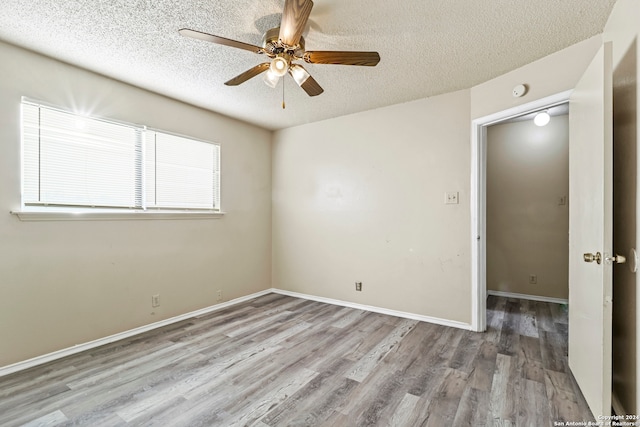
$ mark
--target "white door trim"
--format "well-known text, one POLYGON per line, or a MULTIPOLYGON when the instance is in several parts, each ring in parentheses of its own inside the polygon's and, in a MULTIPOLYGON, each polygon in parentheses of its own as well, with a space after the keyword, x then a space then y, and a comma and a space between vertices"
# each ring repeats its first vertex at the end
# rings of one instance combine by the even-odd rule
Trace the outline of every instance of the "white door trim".
POLYGON ((472 120, 471 125, 471 192, 470 196, 471 216, 471 260, 472 292, 472 330, 479 332, 486 331, 486 301, 487 297, 486 282, 486 220, 485 216, 486 208, 486 131, 487 127, 505 120, 547 107, 567 102, 572 91, 570 90, 543 98, 499 112, 472 120))

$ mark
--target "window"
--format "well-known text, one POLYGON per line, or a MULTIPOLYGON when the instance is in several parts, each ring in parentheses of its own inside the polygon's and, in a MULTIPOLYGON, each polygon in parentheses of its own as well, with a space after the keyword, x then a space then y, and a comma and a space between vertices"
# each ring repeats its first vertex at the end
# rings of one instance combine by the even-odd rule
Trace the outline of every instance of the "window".
POLYGON ((219 205, 219 197, 218 146, 156 131, 146 131, 145 165, 146 199, 147 207, 162 208, 178 208, 211 209, 219 205))
POLYGON ((23 203, 25 207, 46 207, 50 208, 81 207, 87 211, 99 209, 152 210, 203 210, 220 212, 220 194, 219 149, 218 145, 129 124, 82 116, 22 99, 23 203))

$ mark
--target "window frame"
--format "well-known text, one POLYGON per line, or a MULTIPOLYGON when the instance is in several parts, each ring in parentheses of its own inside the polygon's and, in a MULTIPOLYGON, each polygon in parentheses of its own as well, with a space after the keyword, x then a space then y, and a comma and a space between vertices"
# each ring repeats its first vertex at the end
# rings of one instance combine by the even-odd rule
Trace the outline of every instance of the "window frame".
POLYGON ((221 218, 224 214, 221 208, 221 144, 155 128, 113 119, 90 115, 83 115, 73 111, 23 96, 19 105, 20 115, 20 207, 9 212, 24 221, 63 220, 131 220, 160 219, 210 219, 221 218), (211 208, 163 208, 145 206, 145 201, 143 196, 141 206, 131 207, 96 207, 80 205, 62 205, 42 203, 25 202, 25 151, 23 107, 27 103, 35 106, 74 115, 78 117, 97 120, 116 125, 133 128, 140 132, 141 138, 138 149, 141 153, 141 179, 134 183, 136 190, 145 193, 146 168, 145 149, 147 134, 163 134, 196 142, 207 144, 214 146, 213 182, 211 188, 213 192, 213 204, 218 206, 211 208))

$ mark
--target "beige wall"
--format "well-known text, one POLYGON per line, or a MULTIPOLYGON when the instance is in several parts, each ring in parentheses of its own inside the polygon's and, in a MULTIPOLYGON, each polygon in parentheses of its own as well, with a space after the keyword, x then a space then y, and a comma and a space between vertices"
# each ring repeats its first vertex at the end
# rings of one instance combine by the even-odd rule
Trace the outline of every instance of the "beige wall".
MULTIPOLYGON (((638 34, 640 27, 640 3, 636 0, 618 0, 607 23, 604 34, 604 39, 613 41, 614 79, 614 245, 614 250, 625 256, 632 247, 637 249, 638 235, 638 200, 637 196, 638 158, 637 144, 639 133, 637 124, 639 117, 637 87, 640 74, 638 66, 638 34)), ((638 390, 640 383, 637 372, 640 352, 638 346, 640 342, 637 338, 639 317, 636 310, 639 305, 637 288, 640 284, 638 274, 630 272, 626 265, 614 266, 613 341, 613 392, 627 414, 637 414, 640 403, 640 396, 638 390)))
POLYGON ((273 286, 282 289, 462 322, 470 323, 470 295, 469 122, 469 90, 439 96, 279 131, 274 136, 273 165, 273 286), (459 191, 461 203, 455 205, 444 205, 445 191, 459 191), (355 281, 363 282, 363 292, 355 292, 355 281))
POLYGON ((487 288, 491 290, 564 299, 568 299, 568 229, 569 225, 568 204, 560 205, 560 198, 569 196, 569 177, 568 164, 569 142, 568 115, 553 117, 547 126, 537 127, 532 120, 512 122, 490 126, 487 133, 487 288), (537 275, 537 284, 529 284, 529 275, 537 275))
POLYGON ((470 119, 494 113, 572 88, 599 47, 602 38, 595 37, 471 89, 279 131, 274 134, 273 163, 273 287, 466 323, 471 323, 470 206, 470 119), (443 205, 445 191, 459 191, 460 205, 443 205), (512 87, 521 83, 529 84, 529 93, 522 98, 512 98, 512 87), (354 281, 363 281, 363 292, 354 291, 354 281))
POLYGON ((270 288, 271 248, 271 133, 267 131, 114 81, 0 42, 0 205, 4 210, 0 217, 0 367, 9 364, 216 304, 216 290, 221 289, 227 300, 270 288), (220 143, 222 156, 222 207, 226 215, 218 220, 170 220, 23 222, 8 212, 20 205, 20 99, 23 95, 67 108, 78 109, 100 116, 137 123, 220 143), (152 312, 150 301, 153 294, 161 294, 161 306, 152 312))
POLYGON ((602 42, 602 37, 598 35, 562 50, 491 80, 471 88, 471 117, 474 119, 505 110, 572 89, 598 50, 602 42), (523 97, 517 98, 512 96, 512 89, 519 84, 526 84, 529 90, 523 97))

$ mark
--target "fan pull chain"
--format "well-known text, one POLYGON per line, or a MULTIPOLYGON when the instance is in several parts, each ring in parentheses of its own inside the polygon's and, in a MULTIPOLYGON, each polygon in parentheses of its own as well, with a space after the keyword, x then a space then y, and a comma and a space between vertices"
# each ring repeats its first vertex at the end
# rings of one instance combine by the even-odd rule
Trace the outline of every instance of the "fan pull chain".
POLYGON ((283 78, 282 80, 282 84, 283 88, 282 93, 282 109, 285 109, 285 82, 283 78))

